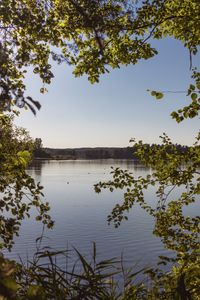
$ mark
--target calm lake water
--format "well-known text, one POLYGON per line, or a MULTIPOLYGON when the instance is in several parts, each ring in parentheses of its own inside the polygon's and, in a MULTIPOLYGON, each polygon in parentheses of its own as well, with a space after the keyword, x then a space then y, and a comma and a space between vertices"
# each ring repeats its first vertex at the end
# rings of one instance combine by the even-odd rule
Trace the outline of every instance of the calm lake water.
MULTIPOLYGON (((122 223, 120 227, 116 229, 113 225, 108 226, 106 218, 111 211, 115 204, 121 202, 123 198, 123 192, 117 191, 112 193, 106 190, 99 194, 95 194, 93 185, 99 181, 104 181, 112 178, 110 174, 111 166, 129 169, 135 176, 144 175, 150 172, 150 170, 132 161, 120 160, 77 160, 73 161, 38 161, 27 170, 32 176, 44 186, 45 200, 51 203, 51 215, 55 222, 54 230, 46 230, 44 236, 43 245, 50 246, 58 250, 68 248, 72 246, 77 248, 84 254, 92 253, 92 242, 96 242, 97 250, 97 254, 100 259, 106 259, 114 257, 120 257, 122 252, 125 260, 129 265, 149 266, 156 263, 158 255, 165 255, 166 251, 158 238, 152 235, 153 225, 153 219, 146 214, 140 207, 134 207, 128 215, 129 220, 122 223)), ((9 256, 15 258, 19 256, 23 258, 27 257, 31 258, 36 249, 35 239, 40 236, 42 231, 42 226, 32 218, 23 222, 19 237, 15 241, 15 245, 9 256)), ((150 203, 156 203, 155 196, 153 190, 149 190, 146 196, 150 203)))

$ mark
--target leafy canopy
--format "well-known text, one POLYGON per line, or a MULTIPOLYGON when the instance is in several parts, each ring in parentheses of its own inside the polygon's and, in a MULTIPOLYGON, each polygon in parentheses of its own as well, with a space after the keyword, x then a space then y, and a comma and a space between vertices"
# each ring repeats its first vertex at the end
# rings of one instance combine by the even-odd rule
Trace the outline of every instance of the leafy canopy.
MULTIPOLYGON (((157 54, 157 50, 151 46, 151 39, 161 39, 168 36, 181 41, 188 50, 191 56, 197 53, 200 40, 200 2, 196 0, 148 0, 144 1, 116 0, 27 0, 18 1, 12 0, 2 0, 0 6, 0 72, 1 76, 0 81, 1 90, 0 103, 1 110, 10 109, 14 103, 20 106, 29 106, 35 114, 35 107, 40 108, 39 102, 34 100, 26 94, 26 87, 24 80, 28 65, 32 67, 33 73, 38 74, 42 81, 41 93, 46 91, 45 85, 50 83, 53 77, 51 64, 53 59, 59 63, 64 62, 75 67, 73 72, 77 77, 86 74, 91 83, 99 82, 99 76, 113 68, 117 68, 123 65, 135 64, 142 59, 148 59, 157 54)), ((180 121, 184 118, 197 116, 199 109, 199 99, 194 90, 191 95, 191 103, 184 109, 172 114, 173 118, 180 121)), ((199 90, 199 74, 196 69, 193 74, 196 84, 191 86, 199 90)), ((157 99, 161 98, 162 94, 158 92, 157 99)))
POLYGON ((31 152, 34 148, 33 142, 25 129, 16 127, 12 123, 12 117, 0 114, 0 168, 1 172, 0 177, 0 213, 1 211, 0 220, 0 249, 6 247, 10 250, 13 243, 13 236, 19 234, 19 230, 22 220, 26 217, 30 217, 30 208, 35 207, 38 213, 36 220, 41 221, 49 227, 52 227, 53 223, 48 213, 50 204, 41 202, 42 192, 42 188, 39 183, 35 183, 33 178, 27 174, 26 169, 27 165, 31 160, 31 152))

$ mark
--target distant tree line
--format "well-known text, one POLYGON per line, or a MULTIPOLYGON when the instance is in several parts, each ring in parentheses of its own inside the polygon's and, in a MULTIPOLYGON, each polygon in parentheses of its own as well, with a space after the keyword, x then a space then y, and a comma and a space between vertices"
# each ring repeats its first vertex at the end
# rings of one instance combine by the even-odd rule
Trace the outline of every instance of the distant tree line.
POLYGON ((40 138, 36 138, 33 142, 33 158, 50 159, 51 157, 51 155, 47 153, 43 147, 42 143, 42 139, 40 138))
MULTIPOLYGON (((33 153, 34 158, 39 159, 124 159, 139 160, 135 153, 136 149, 134 147, 107 147, 85 148, 67 148, 63 149, 49 148, 42 148, 42 141, 40 138, 36 138, 34 144, 35 145, 33 153)), ((177 150, 184 153, 188 147, 177 144, 176 145, 177 150)), ((148 149, 154 145, 146 144, 148 149)), ((156 147, 160 145, 155 144, 156 147)), ((170 148, 168 150, 170 153, 170 148)))

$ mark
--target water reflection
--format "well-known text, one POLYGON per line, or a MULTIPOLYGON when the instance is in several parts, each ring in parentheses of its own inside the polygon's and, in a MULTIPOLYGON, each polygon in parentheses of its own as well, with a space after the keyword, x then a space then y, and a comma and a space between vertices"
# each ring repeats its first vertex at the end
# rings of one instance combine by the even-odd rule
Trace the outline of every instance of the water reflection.
POLYGON ((119 167, 125 169, 138 171, 139 170, 146 171, 146 172, 150 170, 150 168, 143 165, 138 161, 136 160, 130 160, 122 159, 118 160, 108 159, 85 160, 45 160, 37 159, 39 160, 35 160, 28 166, 29 173, 34 172, 32 173, 40 177, 42 169, 43 168, 48 165, 58 165, 62 166, 62 167, 66 165, 71 166, 69 165, 86 166, 90 165, 94 166, 96 165, 100 166, 104 166, 104 169, 108 167, 119 167))
POLYGON ((34 177, 36 180, 36 181, 40 180, 40 178, 42 174, 42 168, 45 162, 46 163, 48 162, 46 161, 38 160, 34 160, 28 167, 28 171, 30 176, 34 177))

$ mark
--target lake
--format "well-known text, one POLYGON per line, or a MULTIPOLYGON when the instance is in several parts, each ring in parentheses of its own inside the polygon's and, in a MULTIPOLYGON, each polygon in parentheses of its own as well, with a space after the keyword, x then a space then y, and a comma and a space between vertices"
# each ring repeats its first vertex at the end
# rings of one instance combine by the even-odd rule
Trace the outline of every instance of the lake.
MULTIPOLYGON (((120 227, 116 229, 113 225, 108 225, 106 220, 107 216, 111 211, 115 204, 121 202, 123 198, 123 191, 115 191, 112 193, 106 190, 99 194, 95 194, 93 185, 99 181, 104 181, 112 178, 110 174, 111 166, 130 170, 135 176, 144 175, 150 172, 150 170, 133 161, 121 160, 103 160, 43 161, 37 161, 28 169, 28 173, 41 183, 44 187, 45 200, 51 203, 51 215, 55 222, 54 230, 46 230, 44 234, 43 245, 50 246, 57 250, 75 247, 83 254, 91 253, 92 246, 92 242, 96 242, 97 250, 97 254, 100 259, 106 259, 114 257, 120 257, 122 253, 125 260, 130 266, 137 264, 140 266, 147 266, 154 265, 157 261, 158 255, 165 255, 166 251, 159 239, 152 235, 153 225, 153 219, 139 207, 135 206, 128 215, 129 220, 122 223, 120 227)), ((9 257, 13 258, 20 257, 24 258, 32 256, 36 249, 35 239, 40 236, 42 231, 42 226, 32 218, 23 222, 20 232, 20 236, 15 239, 15 245, 9 257)), ((153 190, 149 190, 146 196, 150 203, 156 203, 155 196, 153 190)))

